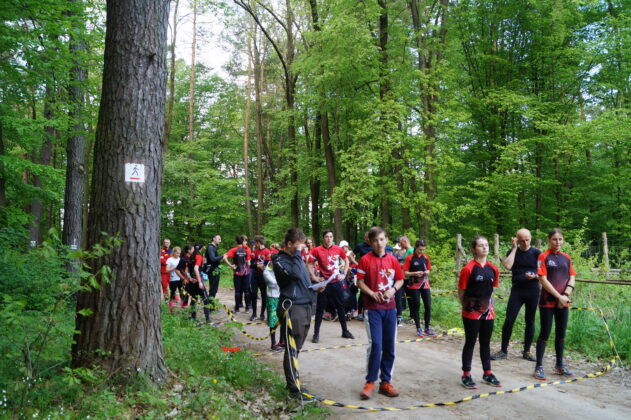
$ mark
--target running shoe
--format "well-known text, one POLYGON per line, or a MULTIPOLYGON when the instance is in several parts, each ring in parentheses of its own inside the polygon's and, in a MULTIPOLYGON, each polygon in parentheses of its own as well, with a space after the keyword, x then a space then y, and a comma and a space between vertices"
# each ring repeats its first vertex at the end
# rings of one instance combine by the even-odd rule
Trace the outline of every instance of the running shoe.
POLYGON ((502 387, 501 383, 492 372, 487 375, 483 375, 483 382, 489 385, 496 387, 502 387))
POLYGON ((574 375, 565 365, 561 365, 559 366, 555 366, 554 371, 555 374, 563 376, 570 377, 574 376, 574 375))
POLYGON ((360 394, 360 398, 363 400, 367 400, 371 398, 374 388, 374 382, 368 381, 364 386, 360 394))
POLYGON ((344 330, 342 334, 342 338, 353 339, 355 338, 349 330, 344 330))
POLYGON ((286 343, 284 342, 279 342, 278 345, 279 346, 284 349, 286 348, 286 343))
POLYGON ((351 318, 353 319, 357 319, 358 317, 358 312, 357 310, 353 310, 351 313, 351 318))
POLYGON ((249 318, 249 322, 250 320, 251 322, 256 320, 257 318, 255 314, 254 314, 249 318))
POLYGON ((477 389, 477 385, 476 384, 472 379, 471 375, 469 374, 467 375, 463 375, 461 378, 461 383, 465 388, 470 389, 477 389))
POLYGON ((333 318, 332 314, 328 312, 323 315, 323 319, 327 321, 331 321, 333 318))
POLYGON ((382 381, 379 387, 378 393, 384 395, 388 397, 397 397, 399 396, 399 392, 388 382, 386 381, 382 381))
POLYGON ((338 315, 336 314, 332 316, 331 321, 334 322, 338 320, 338 315))
POLYGON ((398 316, 400 317, 397 317, 397 326, 400 326, 403 322, 403 321, 402 317, 398 316))
POLYGON ((259 318, 260 321, 265 321, 265 319, 266 319, 264 315, 261 315, 259 318))
POLYGON ((547 378, 544 372, 543 366, 536 366, 533 374, 534 378, 540 380, 547 380, 547 378))
POLYGON ((524 351, 522 354, 523 359, 530 361, 536 361, 536 359, 533 354, 529 351, 524 351))
POLYGON ((319 334, 314 334, 312 338, 312 343, 318 343, 319 341, 319 334))
POLYGON ((359 321, 363 321, 364 319, 364 315, 360 313, 360 314, 357 315, 357 320, 359 321))
POLYGON ((418 328, 416 334, 417 337, 424 337, 425 334, 422 328, 418 328))
POLYGON ((432 337, 437 335, 432 328, 427 328, 424 330, 424 334, 427 336, 428 336, 432 337))
POLYGON ((491 355, 491 360, 496 360, 507 359, 508 356, 506 352, 500 350, 492 354, 491 355))
POLYGON ((173 313, 173 309, 176 304, 174 301, 171 301, 169 304, 169 309, 170 313, 173 313))
POLYGON ((284 349, 278 343, 271 346, 271 351, 276 352, 282 352, 284 349))

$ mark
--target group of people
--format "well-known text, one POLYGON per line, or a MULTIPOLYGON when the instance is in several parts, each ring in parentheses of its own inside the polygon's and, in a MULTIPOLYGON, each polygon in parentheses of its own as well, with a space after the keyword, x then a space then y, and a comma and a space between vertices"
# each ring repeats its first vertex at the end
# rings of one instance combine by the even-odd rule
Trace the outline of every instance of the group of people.
MULTIPOLYGON (((395 355, 396 332, 407 299, 418 337, 435 335, 430 325, 431 318, 430 257, 425 253, 427 244, 421 239, 412 246, 408 237, 398 237, 394 248, 389 246, 386 231, 376 225, 365 234, 364 239, 352 252, 346 240, 334 245, 334 231, 326 230, 322 237, 322 245, 317 246, 298 228, 288 229, 282 244, 273 244, 267 249, 264 236, 255 236, 250 243, 245 235, 236 236, 234 247, 222 255, 217 251, 222 238, 216 234, 202 256, 200 244, 171 248, 167 239, 161 252, 163 292, 170 290, 169 301, 171 308, 176 304, 176 290, 183 296, 182 306, 186 307, 191 297, 192 319, 196 318, 194 303, 198 299, 204 302, 204 313, 208 322, 211 308, 210 299, 217 293, 220 263, 224 261, 233 271, 235 313, 244 308, 253 322, 257 317, 257 299, 261 296, 259 319, 269 324, 272 351, 284 351, 283 365, 289 394, 300 399, 301 392, 291 360, 298 355, 307 337, 313 315, 315 320, 312 342, 318 343, 324 313, 330 311, 336 315, 341 327, 343 338, 355 339, 348 328, 347 319, 356 318, 364 321, 369 342, 366 381, 360 393, 360 399, 370 399, 379 378, 378 393, 394 398, 400 394, 391 384, 395 355), (286 341, 287 322, 285 311, 291 320, 295 349, 287 348, 286 341), (424 328, 420 321, 420 302, 424 305, 424 328), (276 341, 276 326, 280 324, 280 340, 276 341)), ((471 366, 475 342, 479 341, 484 383, 499 387, 501 383, 491 370, 491 360, 506 359, 513 326, 522 305, 526 306, 526 323, 523 358, 535 362, 534 377, 544 381, 543 357, 554 319, 556 327, 556 357, 555 374, 573 376, 563 362, 564 340, 571 294, 574 290, 575 276, 570 257, 561 251, 564 235, 558 228, 548 234, 549 249, 543 252, 531 247, 531 233, 526 229, 519 229, 503 264, 512 272, 512 286, 502 333, 501 350, 491 355, 490 342, 495 317, 493 290, 499 283, 499 269, 487 260, 489 245, 487 238, 478 235, 471 241, 472 260, 461 269, 458 282, 458 296, 461 304, 465 338, 462 354, 462 385, 470 390, 477 387, 471 376, 471 366), (529 351, 534 337, 536 307, 540 307, 541 325, 535 356, 529 351)))

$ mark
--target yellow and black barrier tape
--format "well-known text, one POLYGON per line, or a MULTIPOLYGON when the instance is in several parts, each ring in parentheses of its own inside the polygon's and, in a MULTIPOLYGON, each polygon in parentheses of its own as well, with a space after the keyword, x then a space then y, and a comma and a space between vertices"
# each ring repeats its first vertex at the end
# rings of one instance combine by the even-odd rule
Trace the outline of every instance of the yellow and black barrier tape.
POLYGON ((616 356, 605 366, 599 372, 589 373, 580 377, 540 383, 532 384, 508 390, 496 391, 468 396, 457 400, 444 402, 425 403, 398 408, 394 407, 367 407, 342 403, 320 397, 312 394, 302 393, 306 398, 316 400, 324 404, 335 407, 368 411, 372 412, 381 411, 408 411, 423 408, 449 406, 488 397, 499 395, 519 393, 528 390, 562 384, 572 383, 591 378, 595 378, 601 376, 613 368, 618 360, 618 356, 616 356))
MULTIPOLYGON (((406 343, 422 342, 449 336, 461 336, 464 334, 464 330, 459 328, 453 328, 445 332, 437 334, 433 336, 429 336, 421 338, 413 339, 409 339, 397 341, 397 344, 406 343)), ((355 347, 360 347, 367 346, 369 343, 358 343, 354 344, 350 344, 333 346, 316 348, 309 349, 305 349, 301 350, 301 353, 306 353, 326 350, 337 349, 343 349, 355 347)), ((263 356, 274 355, 278 353, 272 352, 268 352, 266 353, 255 353, 251 355, 257 357, 263 356)))
MULTIPOLYGON (((532 384, 508 390, 495 391, 487 393, 483 393, 465 397, 458 400, 443 402, 417 404, 400 408, 394 407, 367 407, 343 403, 328 399, 304 392, 301 393, 306 399, 318 401, 324 404, 335 407, 375 412, 392 411, 408 411, 423 408, 449 406, 492 396, 517 393, 533 389, 563 384, 567 384, 601 376, 611 370, 621 360, 618 354, 606 320, 602 311, 600 308, 569 308, 576 310, 589 310, 598 311, 610 340, 609 343, 614 356, 607 365, 597 372, 589 373, 579 377, 532 384)), ((404 342, 416 341, 414 340, 405 340, 404 342)))

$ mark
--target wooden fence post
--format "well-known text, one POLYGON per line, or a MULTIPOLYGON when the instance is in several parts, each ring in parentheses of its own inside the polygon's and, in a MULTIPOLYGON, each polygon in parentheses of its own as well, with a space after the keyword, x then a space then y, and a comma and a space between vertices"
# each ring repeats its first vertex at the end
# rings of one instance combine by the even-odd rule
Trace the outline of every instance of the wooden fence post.
POLYGON ((497 234, 494 234, 494 258, 496 265, 499 265, 501 261, 500 255, 499 252, 499 234, 495 233, 497 234))
POLYGON ((603 263, 605 270, 606 275, 607 275, 610 268, 610 265, 608 251, 608 245, 607 234, 606 232, 602 232, 603 250, 603 263))

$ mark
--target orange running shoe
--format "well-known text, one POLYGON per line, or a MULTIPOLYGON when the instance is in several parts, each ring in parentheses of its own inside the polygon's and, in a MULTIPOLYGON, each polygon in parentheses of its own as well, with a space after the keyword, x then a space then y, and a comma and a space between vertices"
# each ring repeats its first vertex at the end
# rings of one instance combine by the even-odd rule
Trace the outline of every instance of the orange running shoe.
POLYGON ((379 393, 388 397, 395 397, 399 396, 399 392, 388 382, 385 381, 380 384, 379 389, 379 393))
POLYGON ((371 398, 374 387, 374 382, 367 381, 363 388, 363 389, 360 394, 360 398, 363 400, 367 400, 371 398))

